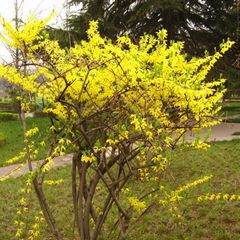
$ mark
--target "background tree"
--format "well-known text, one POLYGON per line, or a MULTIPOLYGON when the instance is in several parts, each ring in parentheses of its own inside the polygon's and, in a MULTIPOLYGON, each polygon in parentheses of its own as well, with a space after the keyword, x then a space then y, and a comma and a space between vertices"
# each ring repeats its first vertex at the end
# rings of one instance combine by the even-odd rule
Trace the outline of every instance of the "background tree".
POLYGON ((67 23, 72 31, 73 40, 85 39, 89 21, 98 19, 100 27, 100 32, 104 35, 114 40, 118 35, 122 35, 129 33, 131 37, 135 42, 139 42, 139 37, 144 33, 154 34, 162 28, 167 29, 168 33, 168 40, 185 41, 185 51, 192 56, 203 56, 207 50, 212 54, 216 45, 229 38, 237 42, 230 52, 220 61, 215 69, 209 77, 209 79, 216 78, 220 71, 228 80, 228 84, 230 88, 239 88, 239 71, 233 66, 236 56, 239 52, 239 42, 237 34, 238 25, 239 25, 237 16, 239 11, 236 0, 206 0, 202 1, 198 0, 129 0, 117 1, 101 0, 72 0, 68 3, 82 6, 78 13, 69 17, 67 23))

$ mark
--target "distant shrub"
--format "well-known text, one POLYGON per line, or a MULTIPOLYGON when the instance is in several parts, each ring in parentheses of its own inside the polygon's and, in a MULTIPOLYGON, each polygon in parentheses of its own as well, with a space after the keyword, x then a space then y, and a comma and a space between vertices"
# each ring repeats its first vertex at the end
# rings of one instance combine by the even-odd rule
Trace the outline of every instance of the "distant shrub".
POLYGON ((44 117, 49 117, 49 115, 51 114, 40 111, 35 111, 34 113, 34 117, 41 117, 39 118, 44 117))
MULTIPOLYGON (((228 118, 230 119, 225 119, 224 122, 231 123, 240 123, 240 118, 228 118)), ((235 133, 234 135, 236 135, 235 133)))
POLYGON ((3 111, 10 112, 15 111, 15 107, 13 103, 6 102, 0 101, 0 110, 3 111))
POLYGON ((10 121, 17 120, 18 117, 17 114, 4 112, 0 112, 0 121, 10 121))

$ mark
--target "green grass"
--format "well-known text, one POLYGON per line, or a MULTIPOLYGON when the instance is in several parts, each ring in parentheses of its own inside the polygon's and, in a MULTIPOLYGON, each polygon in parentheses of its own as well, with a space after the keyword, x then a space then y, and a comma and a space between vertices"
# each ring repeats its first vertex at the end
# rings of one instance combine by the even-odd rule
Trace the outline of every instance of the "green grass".
MULTIPOLYGON (((6 143, 2 146, 0 146, 0 166, 4 164, 5 164, 6 161, 15 156, 19 154, 18 153, 22 151, 23 147, 23 141, 22 128, 20 122, 21 121, 8 121, 6 122, 0 122, 0 133, 7 138, 6 139, 6 143)), ((46 133, 45 131, 48 125, 50 125, 50 122, 48 118, 27 118, 27 124, 28 128, 37 127, 39 128, 39 134, 36 135, 33 139, 34 141, 39 143, 42 140, 46 137, 46 133)), ((42 147, 40 146, 38 158, 41 159, 46 155, 46 147, 42 147)))
MULTIPOLYGON (((213 174, 213 178, 208 182, 198 186, 186 193, 184 201, 180 204, 179 208, 183 213, 184 218, 182 226, 178 226, 175 220, 170 213, 165 207, 156 207, 138 223, 130 233, 128 240, 133 240, 137 239, 142 240, 156 240, 161 239, 166 240, 189 239, 213 239, 215 240, 240 239, 240 202, 207 202, 201 203, 197 202, 194 196, 199 194, 216 193, 220 192, 234 194, 232 193, 240 194, 240 140, 235 140, 228 142, 220 142, 212 143, 212 148, 205 150, 191 150, 177 151, 170 162, 171 163, 168 169, 162 176, 161 185, 164 185, 166 189, 176 189, 180 186, 193 181, 206 175, 213 174)), ((65 240, 75 240, 71 226, 73 222, 71 197, 70 176, 71 166, 61 168, 55 169, 48 175, 48 179, 64 179, 63 185, 46 187, 47 197, 58 223, 64 234, 65 240)), ((11 179, 4 182, 0 183, 0 240, 14 239, 15 229, 13 222, 16 218, 16 209, 18 205, 18 200, 20 196, 18 189, 23 186, 25 177, 15 179, 11 179)), ((152 188, 149 183, 140 183, 138 184, 130 183, 128 187, 133 189, 136 193, 140 194, 152 188)), ((34 211, 27 214, 27 223, 30 224, 38 208, 34 195, 31 195, 30 205, 34 211)), ((105 234, 116 217, 114 209, 110 214, 101 239, 106 240, 110 238, 105 234)), ((42 225, 42 234, 39 239, 44 240, 48 240, 52 239, 45 225, 42 225)), ((110 239, 117 239, 114 235, 110 239)))

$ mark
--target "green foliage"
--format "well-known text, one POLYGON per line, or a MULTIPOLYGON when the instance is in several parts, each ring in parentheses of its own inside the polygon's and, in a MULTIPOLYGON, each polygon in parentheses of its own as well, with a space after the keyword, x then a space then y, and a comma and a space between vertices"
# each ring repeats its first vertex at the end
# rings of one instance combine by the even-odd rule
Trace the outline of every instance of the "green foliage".
POLYGON ((14 113, 2 112, 0 112, 0 122, 11 121, 16 121, 18 119, 18 115, 14 113))
POLYGON ((240 123, 240 118, 238 117, 236 118, 229 118, 225 120, 224 121, 224 122, 233 123, 240 123))
POLYGON ((154 33, 163 28, 168 30, 170 40, 181 40, 187 42, 188 53, 202 54, 207 49, 211 52, 216 45, 221 43, 222 39, 230 37, 236 40, 237 20, 237 8, 234 0, 205 0, 200 2, 197 0, 184 1, 178 0, 161 0, 155 1, 149 0, 145 1, 135 0, 117 0, 113 2, 109 0, 88 0, 84 1, 80 0, 71 0, 68 4, 75 4, 81 7, 78 13, 69 17, 69 24, 73 30, 77 34, 80 39, 86 37, 86 31, 88 27, 88 23, 92 20, 98 20, 100 23, 100 28, 102 33, 110 38, 115 39, 117 35, 130 32, 132 37, 137 40, 144 33, 154 33))
POLYGON ((12 103, 10 102, 0 102, 0 111, 13 112, 14 111, 14 107, 12 103))
POLYGON ((73 43, 74 38, 73 38, 72 34, 70 34, 66 31, 62 29, 53 28, 48 26, 46 29, 46 32, 50 35, 47 37, 53 40, 58 40, 59 44, 62 48, 68 47, 69 48, 73 43))

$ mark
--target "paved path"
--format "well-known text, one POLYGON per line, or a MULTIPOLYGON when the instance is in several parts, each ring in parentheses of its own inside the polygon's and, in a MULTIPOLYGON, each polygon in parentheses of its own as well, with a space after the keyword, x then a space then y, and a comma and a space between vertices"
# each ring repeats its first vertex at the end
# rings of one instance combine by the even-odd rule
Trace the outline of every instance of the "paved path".
MULTIPOLYGON (((220 124, 213 126, 211 131, 211 135, 208 140, 209 141, 219 141, 236 139, 240 139, 240 135, 232 135, 237 132, 240 134, 240 124, 238 123, 220 123, 220 124)), ((0 179, 10 174, 12 175, 10 176, 15 178, 25 174, 29 172, 27 164, 22 165, 20 164, 16 164, 12 165, 3 167, 0 168, 0 179)), ((66 165, 71 164, 72 155, 70 154, 63 156, 54 158, 54 162, 53 167, 57 167, 66 165)), ((191 142, 195 139, 195 136, 190 133, 188 133, 186 137, 186 141, 191 142)), ((206 128, 202 130, 201 138, 203 141, 208 131, 206 128)), ((33 167, 36 168, 37 164, 37 162, 33 162, 33 167)))
MULTIPOLYGON (((211 130, 211 134, 209 138, 208 139, 209 142, 218 141, 231 140, 236 139, 240 139, 240 127, 240 123, 223 123, 225 122, 221 123, 212 127, 211 130), (239 135, 233 135, 234 133, 238 133, 239 135)), ((191 135, 191 133, 188 133, 186 137, 186 140, 190 142, 194 140, 195 139, 195 135, 191 135)), ((208 133, 208 129, 204 129, 202 130, 201 139, 204 140, 207 133, 208 133)))
MULTIPOLYGON (((0 168, 0 179, 10 174, 10 176, 15 178, 19 176, 23 175, 29 172, 28 166, 25 162, 25 164, 16 164, 3 167, 0 168)), ((71 164, 72 157, 72 153, 67 155, 54 158, 53 168, 54 167, 64 166, 70 164, 71 164)), ((36 161, 32 162, 33 169, 36 169, 37 165, 37 163, 44 161, 42 160, 38 161, 36 161)))

